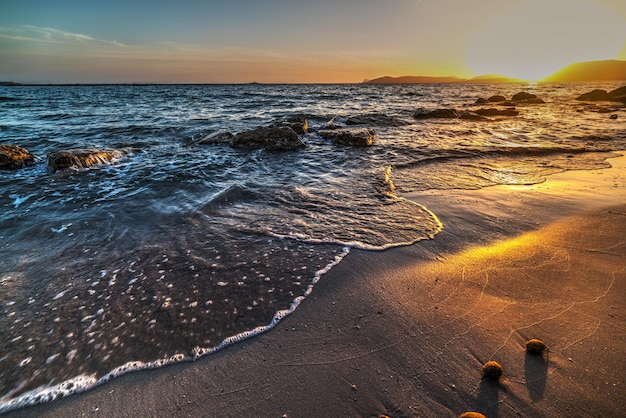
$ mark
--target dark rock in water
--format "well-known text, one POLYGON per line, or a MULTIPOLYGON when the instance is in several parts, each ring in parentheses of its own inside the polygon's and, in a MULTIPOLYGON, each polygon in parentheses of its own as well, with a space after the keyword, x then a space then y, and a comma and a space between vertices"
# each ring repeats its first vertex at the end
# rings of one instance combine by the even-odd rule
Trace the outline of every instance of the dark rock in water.
POLYGON ((487 99, 487 101, 492 103, 497 102, 503 102, 507 101, 506 97, 505 97, 501 95, 495 95, 487 99))
POLYGON ((122 152, 118 150, 84 149, 74 149, 48 153, 47 162, 49 171, 54 172, 73 168, 78 169, 91 167, 97 165, 104 165, 109 164, 113 161, 122 157, 122 152))
POLYGON ((319 132, 322 137, 326 139, 332 140, 340 144, 354 146, 358 147, 371 146, 375 139, 376 131, 373 129, 338 129, 330 130, 326 129, 319 132))
POLYGON ((609 92, 608 94, 609 100, 614 101, 619 101, 625 103, 626 103, 626 86, 625 86, 618 88, 609 92))
POLYGON ((334 130, 339 129, 335 122, 335 117, 331 118, 326 124, 324 129, 327 130, 334 130))
POLYGON ((226 131, 221 131, 215 133, 201 136, 192 140, 188 145, 219 145, 230 144, 234 137, 233 133, 226 131))
POLYGON ((307 134, 309 129, 308 121, 305 117, 299 116, 294 116, 287 119, 281 121, 275 124, 274 127, 288 127, 294 130, 298 134, 307 134))
POLYGON ((263 148, 267 150, 273 151, 292 150, 302 148, 306 146, 299 137, 297 133, 290 127, 282 126, 284 127, 260 127, 253 130, 241 132, 235 135, 230 144, 233 148, 244 149, 258 149, 263 148))
POLYGON ((609 118, 612 120, 616 120, 618 117, 618 115, 616 114, 612 114, 609 118))
POLYGON ((490 102, 486 99, 484 98, 480 98, 476 100, 475 104, 478 105, 482 105, 487 104, 490 102))
POLYGON ((581 95, 576 100, 583 101, 613 101, 626 103, 626 86, 624 86, 608 92, 606 90, 598 89, 592 91, 581 95))
POLYGON ((23 168, 34 164, 35 158, 33 154, 21 147, 14 145, 0 145, 0 170, 13 170, 23 168))
POLYGON ((486 108, 482 108, 475 111, 476 114, 483 116, 491 117, 504 116, 515 116, 519 115, 519 111, 512 109, 506 109, 486 108))
POLYGON ((390 127, 406 125, 405 121, 380 113, 373 113, 369 114, 361 115, 349 117, 346 121, 346 125, 359 125, 382 126, 392 126, 390 127))
POLYGON ((519 92, 512 96, 512 100, 515 101, 525 101, 535 99, 538 97, 534 94, 532 94, 525 92, 519 92))
POLYGON ((490 119, 484 116, 478 114, 474 112, 463 112, 459 114, 459 119, 467 120, 480 121, 490 120, 490 119))
POLYGON ((413 115, 415 119, 441 118, 449 118, 453 119, 455 118, 459 118, 459 113, 454 109, 438 109, 431 111, 422 108, 417 110, 413 115))
POLYGON ((534 94, 529 93, 525 92, 519 92, 512 97, 512 102, 523 102, 529 104, 541 104, 545 103, 545 101, 534 94))
POLYGON ((592 91, 581 95, 575 100, 584 101, 601 101, 608 100, 608 92, 605 90, 600 89, 596 89, 592 91))

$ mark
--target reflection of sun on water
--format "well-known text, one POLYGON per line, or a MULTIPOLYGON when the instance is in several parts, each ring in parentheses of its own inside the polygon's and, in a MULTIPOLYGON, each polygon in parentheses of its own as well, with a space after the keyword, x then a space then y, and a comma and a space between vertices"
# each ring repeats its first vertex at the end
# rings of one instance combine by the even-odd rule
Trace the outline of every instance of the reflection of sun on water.
POLYGON ((466 62, 476 75, 492 73, 529 80, 539 80, 572 63, 586 61, 612 59, 618 54, 626 39, 626 22, 609 9, 584 0, 527 0, 519 7, 513 9, 472 34, 466 40, 466 62))

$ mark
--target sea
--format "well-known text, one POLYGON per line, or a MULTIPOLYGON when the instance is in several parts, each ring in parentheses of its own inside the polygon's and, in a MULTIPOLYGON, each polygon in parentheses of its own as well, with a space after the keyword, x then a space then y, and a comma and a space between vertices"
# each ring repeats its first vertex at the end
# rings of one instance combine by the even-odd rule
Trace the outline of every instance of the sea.
POLYGON ((261 85, 150 85, 0 86, 0 145, 21 145, 37 157, 36 165, 0 174, 0 413, 84 391, 125 373, 196 359, 271 329, 296 309, 318 281, 354 249, 378 251, 435 239, 444 226, 431 209, 402 197, 411 192, 482 188, 502 184, 523 185, 543 182, 550 175, 568 170, 594 170, 609 167, 607 159, 626 149, 626 111, 622 104, 576 101, 577 96, 595 89, 612 90, 626 83, 598 83, 261 85), (309 132, 299 135, 307 147, 295 150, 235 149, 224 143, 208 144, 201 140, 225 132, 237 133, 296 119, 307 121, 309 132), (82 148, 115 149, 123 153, 109 164, 51 172, 45 161, 49 152, 82 148), (450 118, 415 119, 414 114, 443 108, 466 112, 489 107, 519 110, 518 116, 496 116, 481 120, 450 118), (376 130, 372 146, 358 147, 335 143, 319 133, 327 128, 376 130), (477 99, 501 94, 509 99, 518 92, 534 93, 546 103, 476 104, 477 99))

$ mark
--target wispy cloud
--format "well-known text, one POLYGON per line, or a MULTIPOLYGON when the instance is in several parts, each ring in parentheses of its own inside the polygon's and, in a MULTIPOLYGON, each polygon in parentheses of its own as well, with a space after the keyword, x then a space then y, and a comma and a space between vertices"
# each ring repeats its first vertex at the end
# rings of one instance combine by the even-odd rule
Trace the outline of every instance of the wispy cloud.
POLYGON ((28 25, 22 25, 20 26, 0 26, 0 39, 22 42, 53 44, 54 45, 75 45, 77 44, 88 45, 113 46, 123 48, 128 46, 115 40, 105 40, 96 38, 89 35, 74 33, 53 28, 28 25))

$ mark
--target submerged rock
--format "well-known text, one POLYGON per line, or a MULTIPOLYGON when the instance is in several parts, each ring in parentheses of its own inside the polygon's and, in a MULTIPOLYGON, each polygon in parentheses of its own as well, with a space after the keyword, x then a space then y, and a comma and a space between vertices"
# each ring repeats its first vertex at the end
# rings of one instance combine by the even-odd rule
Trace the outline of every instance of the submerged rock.
POLYGON ((230 145, 231 142, 234 137, 234 134, 228 131, 222 131, 211 134, 203 135, 199 137, 192 140, 188 145, 207 145, 226 144, 230 145))
POLYGON ((52 152, 47 155, 47 163, 49 171, 54 172, 73 168, 78 169, 91 167, 97 165, 104 165, 109 164, 113 161, 122 157, 122 152, 118 150, 86 149, 73 149, 62 151, 52 152))
POLYGON ((23 168, 34 164, 35 160, 35 156, 25 149, 16 145, 0 145, 0 170, 13 170, 23 168))
POLYGON ((512 109, 506 109, 486 108, 482 108, 475 111, 476 114, 483 116, 491 117, 504 116, 510 117, 511 116, 515 116, 519 115, 519 111, 512 109))
POLYGON ((360 115, 349 117, 346 121, 346 125, 359 125, 382 126, 387 126, 391 127, 407 125, 405 124, 407 123, 397 118, 380 113, 371 113, 369 114, 360 115))
POLYGON ((494 95, 487 99, 487 102, 494 103, 503 102, 507 101, 506 97, 502 95, 494 95))
POLYGON ((450 119, 459 118, 460 115, 459 112, 454 109, 438 109, 430 111, 422 108, 416 111, 413 116, 416 119, 441 118, 446 118, 450 119))
POLYGON ((230 143, 233 148, 244 149, 259 149, 261 148, 272 151, 292 150, 307 147, 292 128, 285 126, 280 127, 260 127, 253 130, 241 132, 235 135, 230 143))
POLYGON ((331 140, 343 145, 347 145, 359 147, 370 146, 372 145, 375 139, 376 131, 373 129, 344 129, 324 130, 320 131, 319 133, 323 138, 331 140))

